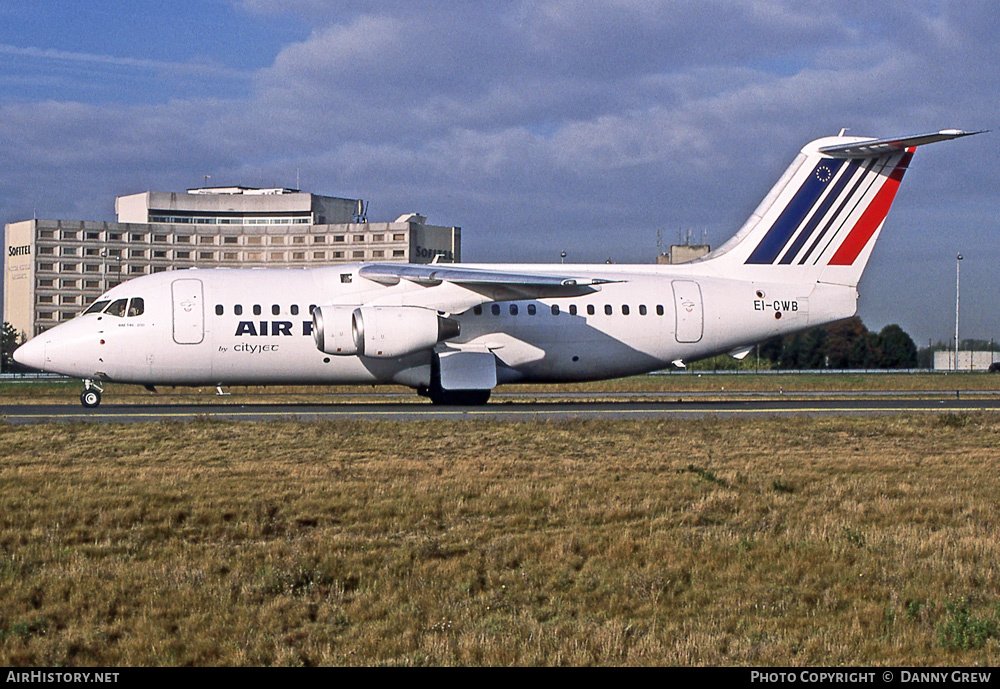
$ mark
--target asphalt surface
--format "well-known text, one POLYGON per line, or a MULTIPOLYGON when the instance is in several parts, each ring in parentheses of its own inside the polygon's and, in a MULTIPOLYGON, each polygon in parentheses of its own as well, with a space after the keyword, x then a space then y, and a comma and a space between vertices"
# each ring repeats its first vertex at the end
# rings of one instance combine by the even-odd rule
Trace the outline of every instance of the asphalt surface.
POLYGON ((440 407, 422 402, 402 402, 333 404, 216 404, 118 405, 106 402, 94 410, 77 405, 0 405, 0 421, 13 424, 90 421, 112 423, 207 419, 245 421, 288 420, 381 420, 404 421, 429 420, 462 420, 531 421, 575 418, 628 419, 717 416, 853 415, 1000 411, 1000 397, 974 398, 941 397, 925 399, 889 395, 848 400, 837 396, 775 400, 737 399, 719 401, 694 399, 656 400, 630 399, 615 402, 498 400, 479 407, 440 407))

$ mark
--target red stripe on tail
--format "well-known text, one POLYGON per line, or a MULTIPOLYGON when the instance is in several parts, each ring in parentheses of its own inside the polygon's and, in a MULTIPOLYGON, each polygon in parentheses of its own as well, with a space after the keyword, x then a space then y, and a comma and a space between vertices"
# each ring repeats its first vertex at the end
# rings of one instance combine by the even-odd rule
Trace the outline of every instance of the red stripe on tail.
POLYGON ((852 265, 878 228, 884 221, 893 202, 901 181, 915 149, 910 148, 900 161, 880 190, 830 260, 829 265, 852 265))

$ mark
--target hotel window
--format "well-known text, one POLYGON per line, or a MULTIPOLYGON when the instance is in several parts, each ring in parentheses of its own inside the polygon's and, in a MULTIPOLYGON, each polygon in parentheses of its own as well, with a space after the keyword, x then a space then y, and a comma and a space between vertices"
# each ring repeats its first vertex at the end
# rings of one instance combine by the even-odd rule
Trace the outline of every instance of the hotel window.
POLYGON ((86 232, 85 236, 87 240, 99 240, 100 238, 100 233, 98 232, 86 232))
POLYGON ((175 251, 175 259, 185 259, 190 260, 190 251, 175 251))
POLYGON ((74 240, 78 239, 78 232, 74 231, 61 231, 61 239, 66 240, 74 240))
POLYGON ((317 252, 313 252, 313 258, 316 259, 325 259, 325 252, 319 251, 315 251, 317 252))
POLYGON ((191 236, 185 235, 177 235, 174 239, 174 243, 190 243, 191 236))
POLYGON ((283 245, 285 242, 285 237, 281 236, 271 236, 270 239, 270 244, 275 245, 283 245))
POLYGON ((238 260, 238 252, 223 252, 223 260, 238 260))
POLYGON ((352 252, 352 257, 355 258, 364 258, 364 254, 365 255, 363 250, 356 250, 352 252))
POLYGON ((215 244, 215 235, 200 235, 199 238, 199 244, 215 244))
POLYGON ((285 257, 285 252, 270 252, 269 259, 273 261, 283 261, 285 257))
POLYGON ((365 240, 365 235, 361 234, 357 234, 353 236, 353 241, 356 242, 364 242, 365 240))
POLYGON ((165 250, 154 250, 152 256, 153 254, 153 258, 167 258, 167 251, 165 250))
POLYGON ((372 241, 376 242, 380 242, 384 241, 384 235, 382 234, 374 234, 372 237, 372 241))
POLYGON ((392 235, 392 240, 395 241, 405 241, 405 234, 403 233, 396 233, 392 235))
POLYGON ((66 256, 77 256, 77 249, 73 247, 61 247, 61 255, 66 256))
POLYGON ((146 235, 139 233, 130 233, 130 241, 146 241, 146 235))
POLYGON ((331 256, 335 259, 340 259, 344 258, 344 252, 342 251, 334 251, 331 256))
POLYGON ((199 260, 214 260, 215 257, 214 252, 206 251, 202 251, 198 253, 199 260))
POLYGON ((293 252, 292 256, 292 260, 305 260, 305 253, 303 252, 293 252))
POLYGON ((322 235, 318 235, 313 237, 313 243, 325 243, 326 237, 322 235))
POLYGON ((397 249, 392 252, 393 257, 405 257, 405 250, 401 250, 397 249))
POLYGON ((372 253, 372 257, 375 258, 380 258, 384 257, 384 251, 382 250, 374 250, 372 253))
POLYGON ((153 242, 163 243, 167 243, 168 241, 168 235, 158 234, 160 235, 154 235, 153 240, 155 241, 153 242))
POLYGON ((141 249, 129 249, 129 258, 144 258, 146 254, 145 250, 141 249))
POLYGON ((262 245, 262 238, 258 236, 247 237, 247 245, 262 245))
POLYGON ((305 242, 305 237, 303 236, 294 236, 292 239, 292 243, 295 244, 304 244, 305 242))
POLYGON ((68 272, 74 272, 78 271, 78 264, 74 263, 65 263, 61 265, 61 271, 68 272))

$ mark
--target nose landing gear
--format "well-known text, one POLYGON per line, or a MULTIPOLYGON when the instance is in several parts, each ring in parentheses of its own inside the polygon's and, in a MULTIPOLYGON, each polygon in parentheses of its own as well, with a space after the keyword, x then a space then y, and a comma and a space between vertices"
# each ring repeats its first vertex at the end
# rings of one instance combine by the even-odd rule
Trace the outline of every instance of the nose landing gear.
POLYGON ((87 408, 96 408, 101 403, 101 395, 103 388, 100 384, 93 380, 85 379, 84 384, 85 388, 80 397, 82 405, 87 408))

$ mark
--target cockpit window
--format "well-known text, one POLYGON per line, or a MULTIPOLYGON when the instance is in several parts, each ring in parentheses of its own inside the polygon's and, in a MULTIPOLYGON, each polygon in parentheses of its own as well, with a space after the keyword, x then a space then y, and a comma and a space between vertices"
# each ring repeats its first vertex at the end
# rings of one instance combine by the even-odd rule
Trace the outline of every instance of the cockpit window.
POLYGON ((144 300, 141 298, 132 298, 130 302, 127 314, 128 317, 140 316, 144 311, 144 300))
POLYGON ((84 311, 84 314, 97 313, 103 311, 104 307, 108 304, 110 300, 95 301, 91 306, 84 311))
POLYGON ((120 317, 125 317, 128 300, 123 298, 115 301, 110 305, 104 313, 108 315, 120 317))

